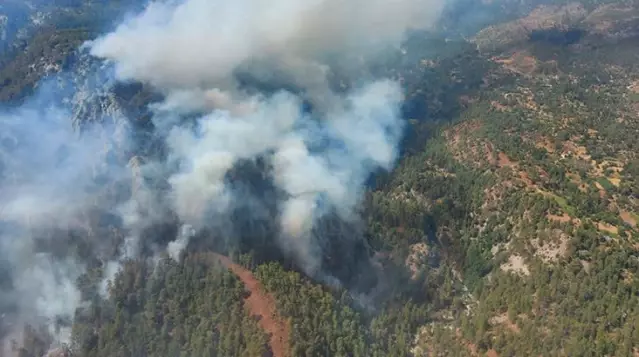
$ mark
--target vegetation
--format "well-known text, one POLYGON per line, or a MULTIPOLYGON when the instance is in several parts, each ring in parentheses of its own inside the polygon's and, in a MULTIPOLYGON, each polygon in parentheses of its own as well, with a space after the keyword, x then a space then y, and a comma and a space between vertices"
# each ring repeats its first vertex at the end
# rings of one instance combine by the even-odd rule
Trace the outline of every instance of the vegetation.
POLYGON ((0 101, 7 102, 17 101, 30 94, 37 83, 44 77, 69 67, 72 52, 80 45, 89 38, 90 33, 83 29, 75 29, 61 30, 53 28, 46 28, 38 31, 29 42, 29 44, 0 68, 0 101))
MULTIPOLYGON (((372 73, 401 79, 406 93, 404 112, 410 128, 404 143, 402 160, 392 173, 379 175, 364 201, 365 239, 373 251, 371 269, 379 284, 374 291, 356 292, 310 280, 281 261, 270 261, 264 252, 258 260, 247 254, 235 259, 247 267, 276 300, 277 310, 290 324, 290 356, 429 356, 433 355, 478 356, 632 356, 639 353, 639 67, 636 60, 639 44, 635 28, 639 6, 633 2, 588 1, 581 3, 526 2, 526 13, 509 12, 509 21, 486 28, 470 40, 446 40, 417 33, 399 52, 366 69, 372 73), (522 30, 521 24, 534 24, 522 30)), ((86 275, 85 294, 94 304, 78 313, 74 326, 72 352, 80 356, 258 356, 269 352, 269 338, 245 307, 246 289, 239 279, 202 253, 187 255, 182 263, 163 259, 154 270, 144 262, 129 262, 118 276, 107 301, 92 293, 95 283, 86 275)), ((14 100, 30 89, 45 72, 26 64, 45 60, 64 67, 71 49, 89 36, 88 30, 49 28, 38 32, 25 50, 0 67, 0 100, 14 100)), ((130 97, 143 102, 148 97, 131 89, 130 97)))
POLYGON ((161 261, 155 269, 142 262, 131 262, 125 265, 111 288, 111 295, 108 301, 94 304, 90 310, 78 316, 74 326, 74 342, 71 348, 75 356, 123 356, 262 356, 268 349, 267 339, 263 331, 257 326, 257 322, 242 306, 245 289, 243 284, 231 273, 217 264, 206 254, 188 256, 182 264, 177 264, 168 259, 161 261))

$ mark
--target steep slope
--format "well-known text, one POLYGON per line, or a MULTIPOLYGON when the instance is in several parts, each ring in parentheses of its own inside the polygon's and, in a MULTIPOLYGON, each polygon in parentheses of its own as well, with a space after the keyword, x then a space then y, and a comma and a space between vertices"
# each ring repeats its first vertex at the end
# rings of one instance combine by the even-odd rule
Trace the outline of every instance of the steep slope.
MULTIPOLYGON (((261 223, 237 209, 232 216, 246 231, 202 232, 180 262, 171 261, 156 247, 175 237, 175 221, 150 229, 147 247, 160 262, 127 259, 106 300, 98 292, 107 259, 113 259, 124 236, 119 230, 97 230, 87 221, 87 231, 68 238, 79 246, 76 256, 90 250, 87 236, 100 237, 100 246, 110 253, 88 261, 91 268, 78 279, 86 306, 77 310, 70 350, 53 351, 78 356, 254 356, 267 354, 295 356, 631 356, 639 351, 639 159, 639 82, 637 22, 639 11, 636 3, 538 1, 520 2, 500 1, 476 6, 483 10, 497 8, 518 18, 502 19, 467 40, 454 40, 427 33, 415 33, 398 51, 360 71, 401 81, 406 99, 402 108, 407 127, 400 166, 391 173, 381 173, 371 182, 362 208, 362 221, 351 227, 329 218, 325 227, 324 261, 357 289, 351 291, 330 279, 310 280, 278 250, 273 238, 273 207, 251 206, 246 209, 265 213, 261 223), (242 265, 207 250, 225 251, 230 247, 249 254, 233 258, 242 265), (350 236, 365 236, 366 242, 336 239, 350 236)), ((96 87, 90 78, 91 68, 100 64, 74 49, 90 32, 57 28, 40 30, 20 54, 8 58, 0 71, 1 99, 19 102, 41 78, 71 66, 75 75, 61 82, 81 88, 70 102, 75 126, 107 117, 120 125, 140 126, 143 136, 150 125, 147 105, 156 95, 140 84, 96 87)), ((139 176, 141 162, 163 152, 150 135, 130 163, 135 177, 132 189, 145 184, 139 176)), ((32 344, 19 351, 25 356, 41 356, 51 342, 26 327, 25 340, 32 344)), ((257 178, 240 187, 247 190, 268 190, 257 165, 241 167, 229 175, 232 181, 246 171, 257 178)))
MULTIPOLYGON (((156 267, 140 262, 127 264, 112 287, 110 299, 79 316, 74 328, 77 343, 71 348, 74 356, 174 356, 184 353, 195 356, 269 356, 269 338, 258 325, 258 319, 243 305, 248 303, 245 284, 225 267, 221 265, 219 257, 204 253, 186 257, 180 265, 168 259, 161 261, 156 267)), ((285 351, 276 350, 280 345, 272 345, 274 356, 282 356, 285 351)))
MULTIPOLYGON (((473 297, 466 314, 440 319, 423 328, 417 338, 421 353, 448 350, 447 343, 474 343, 479 354, 490 352, 502 355, 632 355, 639 343, 636 323, 638 316, 639 268, 636 219, 639 206, 636 174, 639 115, 636 109, 635 81, 638 77, 636 58, 639 48, 631 24, 639 13, 636 6, 627 4, 580 11, 579 18, 587 23, 579 37, 565 42, 571 35, 569 26, 539 27, 522 35, 507 32, 526 18, 503 26, 499 37, 488 31, 479 32, 497 50, 486 54, 497 66, 488 77, 501 79, 501 83, 467 99, 468 105, 455 122, 438 128, 422 153, 406 159, 384 190, 373 195, 388 207, 397 206, 396 200, 434 221, 426 252, 440 245, 473 297), (446 328, 459 329, 459 334, 448 333, 446 328)), ((396 216, 396 229, 419 228, 395 212, 386 211, 378 214, 396 216)), ((552 22, 558 12, 541 9, 533 13, 539 23, 552 22)))
POLYGON ((290 333, 288 323, 279 317, 273 297, 265 293, 260 283, 249 270, 239 265, 232 262, 231 259, 225 256, 213 253, 213 257, 221 263, 225 267, 234 273, 244 284, 248 290, 250 295, 245 300, 245 305, 252 315, 258 317, 260 326, 270 335, 270 347, 273 352, 273 357, 284 357, 289 356, 290 346, 289 341, 290 333))

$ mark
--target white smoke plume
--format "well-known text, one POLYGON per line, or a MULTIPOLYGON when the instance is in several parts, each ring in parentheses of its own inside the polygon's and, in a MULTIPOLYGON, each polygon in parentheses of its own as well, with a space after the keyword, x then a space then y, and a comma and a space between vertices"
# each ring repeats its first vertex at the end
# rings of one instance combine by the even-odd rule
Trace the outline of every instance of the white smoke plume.
POLYGON ((311 236, 315 220, 333 209, 344 219, 349 219, 360 198, 365 180, 374 170, 392 168, 403 128, 398 109, 402 99, 401 88, 395 83, 385 80, 369 83, 344 95, 330 90, 328 75, 333 65, 356 65, 360 56, 374 54, 399 45, 407 29, 428 27, 439 15, 444 2, 437 0, 277 0, 243 0, 235 1, 185 0, 153 2, 139 15, 122 24, 115 31, 89 43, 92 55, 110 60, 115 66, 117 79, 146 82, 166 94, 165 100, 154 105, 156 127, 168 132, 169 161, 180 168, 170 178, 172 208, 183 222, 199 230, 217 213, 225 211, 236 199, 224 180, 227 174, 240 160, 270 157, 274 183, 288 195, 281 207, 280 224, 283 247, 296 257, 309 272, 316 272, 318 266, 317 249, 311 236), (247 73, 257 79, 295 86, 321 111, 314 115, 302 112, 302 98, 288 92, 249 94, 239 88, 237 73, 247 73), (188 113, 204 113, 194 127, 179 125, 179 116, 188 113))
MULTIPOLYGON (((194 236, 246 198, 234 191, 226 176, 242 161, 265 159, 273 183, 282 193, 278 217, 280 246, 311 274, 321 274, 320 249, 314 229, 319 218, 332 212, 347 220, 353 219, 368 177, 377 170, 393 168, 403 127, 398 110, 403 97, 399 84, 389 80, 371 80, 343 93, 333 90, 329 78, 332 72, 356 67, 363 56, 370 56, 399 44, 408 28, 426 28, 435 21, 444 3, 440 0, 168 0, 152 2, 144 11, 121 24, 116 30, 88 44, 91 54, 114 64, 116 80, 143 82, 163 94, 164 99, 151 105, 153 124, 168 153, 145 162, 145 157, 129 156, 128 142, 113 138, 129 130, 117 125, 113 128, 99 116, 100 130, 85 127, 81 135, 72 126, 68 111, 28 104, 18 111, 0 115, 0 177, 0 252, 10 262, 13 285, 7 293, 0 289, 0 304, 7 300, 16 305, 19 323, 43 322, 59 342, 68 342, 69 333, 55 321, 71 319, 83 300, 75 281, 85 270, 70 247, 56 232, 80 231, 91 239, 90 253, 101 259, 102 246, 111 244, 103 232, 94 232, 95 222, 86 223, 94 210, 118 216, 124 238, 103 268, 103 295, 125 260, 140 256, 145 230, 175 213, 181 227, 174 241, 158 248, 155 253, 164 252, 176 261, 194 236), (257 92, 245 89, 239 78, 246 75, 281 89, 257 92), (131 188, 123 200, 108 196, 108 184, 115 182, 131 188), (40 244, 47 241, 63 252, 44 252, 40 244), (167 191, 145 181, 148 177, 167 184, 167 191), (315 109, 309 113, 302 108, 307 99, 315 109)), ((95 74, 111 80, 109 70, 95 74)))
POLYGON ((324 60, 330 56, 345 59, 354 54, 375 52, 400 42, 406 30, 412 27, 424 28, 433 23, 440 13, 444 3, 440 0, 243 0, 234 1, 213 0, 187 0, 183 1, 160 1, 151 3, 143 13, 118 27, 116 31, 97 40, 92 46, 92 54, 115 61, 118 78, 144 81, 166 90, 220 87, 226 90, 232 85, 234 72, 244 66, 258 66, 267 73, 277 70, 289 75, 306 89, 311 89, 316 81, 324 85, 324 74, 328 69, 324 60))
POLYGON ((82 295, 75 282, 85 271, 85 266, 78 260, 79 254, 70 239, 96 239, 90 245, 97 250, 90 253, 97 255, 101 244, 91 223, 95 212, 109 202, 99 184, 101 177, 108 177, 110 181, 124 180, 128 175, 126 168, 110 162, 109 156, 124 149, 115 134, 118 130, 112 122, 104 121, 99 127, 85 126, 82 134, 73 127, 72 110, 62 107, 59 98, 54 99, 56 88, 49 82, 43 84, 35 97, 19 108, 0 112, 0 258, 6 271, 0 289, 0 304, 5 314, 0 322, 0 328, 12 326, 8 337, 0 336, 3 351, 8 357, 12 337, 21 336, 23 326, 46 326, 48 337, 55 344, 70 343, 70 324, 77 308, 81 307, 82 295))
POLYGON ((145 178, 149 176, 156 177, 162 176, 162 169, 154 164, 144 163, 140 157, 134 156, 128 161, 127 168, 131 180, 130 184, 131 190, 129 199, 115 208, 115 212, 121 219, 121 229, 126 235, 119 249, 119 255, 113 260, 106 262, 100 289, 100 293, 104 298, 108 298, 110 285, 114 280, 122 265, 126 260, 139 258, 140 254, 142 233, 145 229, 166 219, 169 207, 160 199, 161 194, 145 182, 145 178))
POLYGON ((168 244, 167 248, 167 252, 170 257, 174 260, 179 261, 180 255, 184 250, 188 244, 190 239, 194 236, 196 232, 191 226, 187 224, 182 226, 176 240, 168 244))

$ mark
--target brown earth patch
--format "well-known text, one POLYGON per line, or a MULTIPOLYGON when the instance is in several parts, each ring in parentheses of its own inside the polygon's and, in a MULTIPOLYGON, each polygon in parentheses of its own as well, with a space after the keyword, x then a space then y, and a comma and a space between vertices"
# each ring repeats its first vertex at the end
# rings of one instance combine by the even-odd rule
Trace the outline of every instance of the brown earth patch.
POLYGON ((628 90, 632 92, 633 93, 639 93, 639 81, 635 80, 628 86, 628 90))
POLYGON ((613 185, 617 187, 619 187, 621 182, 621 179, 617 177, 607 177, 607 180, 613 185))
POLYGON ((486 156, 487 160, 491 166, 495 166, 499 164, 495 157, 494 152, 494 148, 492 144, 487 142, 484 146, 486 152, 486 156))
POLYGON ((571 154, 575 156, 588 162, 592 161, 591 160, 591 156, 588 153, 587 149, 585 146, 577 145, 571 140, 564 142, 563 147, 563 153, 566 154, 571 154))
MULTIPOLYGON (((463 337, 460 329, 456 327, 455 332, 457 339, 463 346, 465 346, 471 356, 476 357, 474 356, 479 356, 478 348, 477 345, 468 340, 463 337)), ((486 352, 486 356, 493 357, 499 357, 499 354, 494 349, 490 349, 486 352)))
POLYGON ((572 220, 570 216, 567 214, 565 213, 561 216, 549 214, 547 216, 548 219, 552 221, 556 221, 562 223, 566 223, 571 221, 572 220))
POLYGON ((530 178, 527 172, 523 171, 519 171, 518 174, 520 179, 524 182, 527 187, 531 188, 535 188, 536 186, 532 180, 530 178))
POLYGON ((586 183, 582 182, 581 178, 578 174, 572 173, 567 173, 566 175, 572 183, 578 185, 579 190, 583 192, 587 192, 589 187, 586 183))
POLYGON ((602 231, 613 234, 618 234, 618 229, 616 226, 603 222, 598 222, 597 226, 600 231, 602 231))
POLYGON ((549 173, 542 168, 538 166, 536 166, 537 172, 539 173, 540 177, 546 180, 550 179, 550 177, 549 173))
POLYGON ((491 106, 497 110, 503 112, 509 110, 509 107, 502 104, 496 101, 491 101, 491 106))
POLYGON ((239 265, 234 263, 227 257, 213 252, 213 256, 225 267, 237 276, 244 284, 250 294, 245 300, 245 307, 255 316, 259 318, 259 326, 270 335, 270 347, 273 353, 273 357, 290 357, 290 341, 289 343, 290 330, 289 323, 278 314, 274 297, 266 292, 259 281, 253 275, 251 271, 239 265))
POLYGON ((572 183, 579 184, 582 182, 581 179, 581 178, 578 174, 574 173, 567 173, 566 175, 572 183))
POLYGON ((456 331, 456 337, 462 340, 462 342, 466 347, 471 355, 472 356, 476 356, 478 355, 477 346, 473 343, 463 338, 463 337, 459 328, 457 328, 456 331))
POLYGON ((592 163, 594 167, 593 171, 595 175, 600 176, 606 176, 606 170, 610 170, 615 177, 623 171, 624 164, 618 161, 604 160, 598 163, 593 160, 592 163))
POLYGON ((604 198, 606 197, 606 191, 605 189, 599 182, 595 181, 594 184, 597 189, 598 189, 599 197, 603 199, 604 198))
POLYGON ((505 58, 493 58, 493 61, 501 65, 508 70, 518 74, 529 75, 533 73, 537 68, 537 61, 534 57, 530 56, 525 53, 521 52, 515 52, 512 56, 505 58))
POLYGON ((517 324, 511 321, 506 313, 492 317, 489 321, 490 324, 494 326, 497 325, 501 325, 507 328, 511 331, 515 333, 520 333, 521 331, 517 324))
POLYGON ((637 225, 637 220, 635 216, 631 213, 626 211, 621 211, 620 214, 620 218, 627 224, 633 227, 636 227, 637 225))
POLYGON ((525 276, 529 276, 530 274, 529 268, 525 261, 523 257, 519 255, 511 255, 506 263, 502 264, 500 267, 501 270, 507 272, 511 272, 525 276))
POLYGON ((550 153, 554 153, 555 151, 555 147, 550 141, 548 138, 544 138, 544 139, 537 141, 535 144, 536 147, 545 149, 546 151, 550 153))
POLYGON ((514 164, 507 155, 503 152, 499 152, 498 155, 498 165, 501 167, 509 167, 514 166, 514 164))
POLYGON ((550 263, 555 262, 567 255, 569 243, 569 237, 558 229, 552 232, 556 238, 557 237, 554 241, 550 242, 541 243, 539 239, 532 239, 531 244, 535 250, 534 254, 542 259, 546 263, 550 263))

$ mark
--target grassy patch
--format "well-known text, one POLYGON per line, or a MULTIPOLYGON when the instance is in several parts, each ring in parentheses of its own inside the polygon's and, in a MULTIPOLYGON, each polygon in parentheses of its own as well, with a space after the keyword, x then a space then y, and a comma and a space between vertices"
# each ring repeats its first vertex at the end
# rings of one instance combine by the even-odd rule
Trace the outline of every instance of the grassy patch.
POLYGON ((564 211, 565 212, 572 217, 576 217, 577 216, 576 212, 577 212, 575 208, 569 204, 567 200, 563 197, 557 195, 553 193, 545 193, 545 194, 554 199, 557 203, 564 211))
POLYGON ((598 177, 596 180, 604 189, 608 191, 616 189, 615 188, 615 187, 607 178, 603 177, 598 177))

